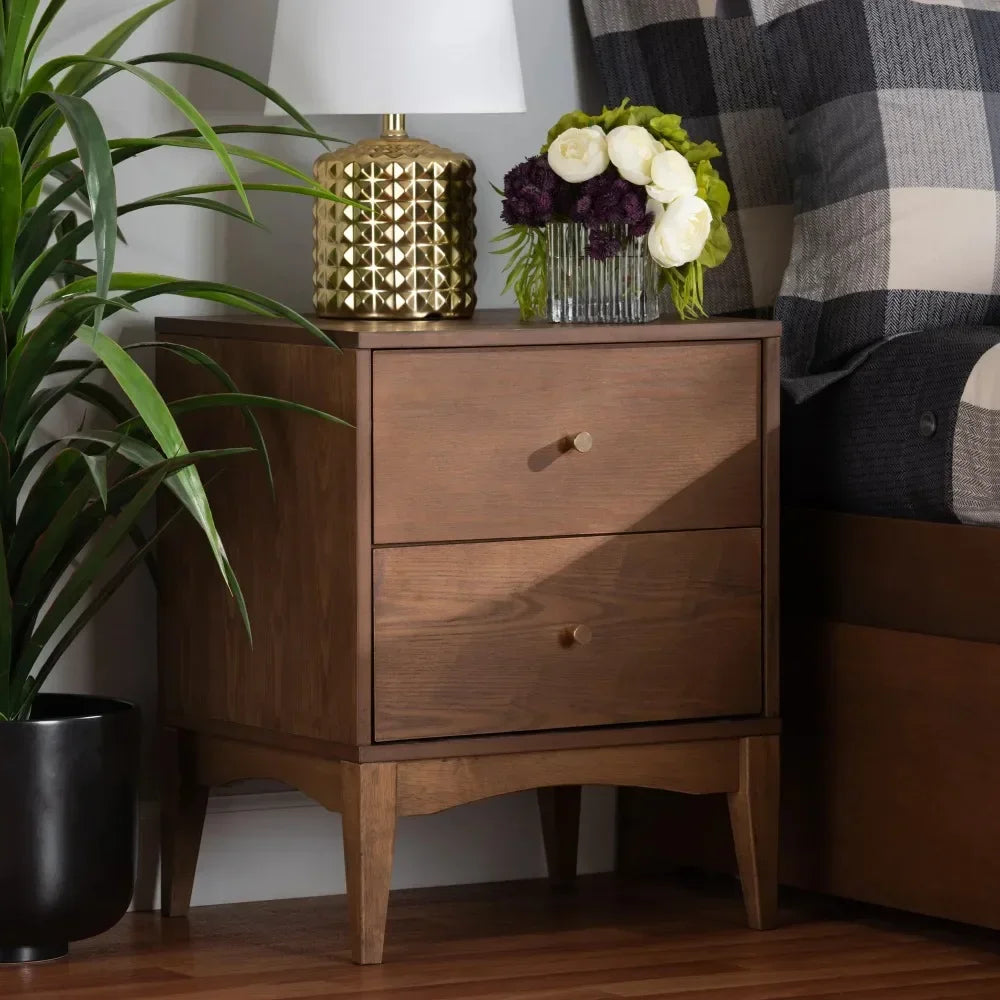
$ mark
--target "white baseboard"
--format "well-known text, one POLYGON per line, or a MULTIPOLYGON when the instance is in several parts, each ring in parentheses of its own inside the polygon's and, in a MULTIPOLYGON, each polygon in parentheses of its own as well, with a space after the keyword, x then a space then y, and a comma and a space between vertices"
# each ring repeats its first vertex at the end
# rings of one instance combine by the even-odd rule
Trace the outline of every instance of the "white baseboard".
MULTIPOLYGON (((339 894, 345 891, 340 818, 299 793, 290 791, 216 797, 210 800, 192 900, 194 906, 261 900, 339 894)), ((433 816, 402 818, 397 833, 393 888, 404 888, 512 880, 544 875, 544 860, 535 793, 522 793, 459 807, 433 816)), ((586 873, 612 870, 614 859, 614 789, 590 788, 584 790, 580 847, 580 872, 586 873)), ((145 893, 137 895, 137 907, 148 908, 153 898, 145 893)))

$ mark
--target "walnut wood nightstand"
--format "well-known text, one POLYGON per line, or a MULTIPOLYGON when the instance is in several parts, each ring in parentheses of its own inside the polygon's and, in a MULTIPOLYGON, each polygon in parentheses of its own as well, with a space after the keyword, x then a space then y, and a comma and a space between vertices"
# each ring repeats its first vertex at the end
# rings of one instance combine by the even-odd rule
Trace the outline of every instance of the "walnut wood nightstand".
MULTIPOLYGON (((575 874, 581 784, 602 784, 727 794, 750 924, 761 929, 773 921, 776 895, 779 718, 777 645, 778 325, 737 320, 619 327, 522 325, 510 313, 485 311, 469 322, 327 323, 343 354, 317 344, 283 322, 237 318, 159 320, 159 338, 200 348, 222 363, 244 391, 289 397, 348 419, 356 431, 296 415, 260 414, 274 464, 276 503, 256 457, 233 464, 211 486, 224 540, 245 590, 255 631, 252 649, 200 538, 185 526, 162 548, 159 631, 162 712, 170 749, 164 798, 163 910, 178 916, 188 909, 208 788, 248 777, 284 780, 342 815, 355 961, 381 961, 397 816, 432 813, 489 796, 538 787, 550 874, 560 880, 575 874)), ((158 383, 169 398, 211 391, 200 368, 162 351, 158 383)), ((247 443, 242 417, 237 412, 186 425, 192 447, 247 443)))

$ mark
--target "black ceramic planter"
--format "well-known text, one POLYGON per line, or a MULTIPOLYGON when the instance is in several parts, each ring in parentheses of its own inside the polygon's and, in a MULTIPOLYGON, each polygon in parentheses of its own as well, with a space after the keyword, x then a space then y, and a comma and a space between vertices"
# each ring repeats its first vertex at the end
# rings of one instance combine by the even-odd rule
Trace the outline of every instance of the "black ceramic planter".
POLYGON ((133 892, 135 825, 140 729, 139 709, 125 702, 75 695, 41 695, 36 699, 30 722, 0 722, 0 963, 48 960, 66 954, 69 942, 99 934, 113 926, 127 910, 133 892))

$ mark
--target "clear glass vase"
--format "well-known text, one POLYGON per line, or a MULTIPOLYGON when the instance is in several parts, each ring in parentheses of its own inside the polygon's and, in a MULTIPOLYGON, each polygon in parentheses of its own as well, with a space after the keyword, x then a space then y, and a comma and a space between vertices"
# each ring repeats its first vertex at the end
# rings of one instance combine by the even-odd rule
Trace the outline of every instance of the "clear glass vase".
POLYGON ((601 229, 621 240, 622 251, 604 260, 595 260, 587 256, 588 230, 584 224, 569 222, 547 224, 548 319, 553 323, 643 323, 657 319, 660 314, 660 299, 657 290, 658 268, 649 254, 645 237, 629 237, 627 224, 605 224, 601 229))

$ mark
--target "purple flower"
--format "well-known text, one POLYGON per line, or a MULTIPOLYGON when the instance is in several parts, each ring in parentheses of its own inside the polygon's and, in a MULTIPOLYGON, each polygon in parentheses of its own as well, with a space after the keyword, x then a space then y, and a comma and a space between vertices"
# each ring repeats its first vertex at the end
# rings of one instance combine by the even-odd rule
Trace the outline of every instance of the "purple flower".
POLYGON ((614 167, 610 167, 604 173, 574 188, 575 199, 568 211, 570 218, 592 228, 603 223, 621 223, 638 226, 642 224, 646 215, 646 193, 643 188, 622 178, 614 167))
POLYGON ((631 223, 629 229, 630 236, 634 238, 647 235, 652 227, 654 216, 651 212, 645 214, 639 222, 631 223))
POLYGON ((591 228, 588 235, 587 255, 594 260, 601 261, 611 258, 622 250, 620 238, 605 230, 597 228, 591 228))
POLYGON ((541 226, 550 221, 557 212, 557 204, 566 201, 560 190, 568 186, 551 168, 545 156, 537 155, 526 160, 511 169, 504 177, 504 200, 501 214, 505 223, 510 226, 518 225, 541 226))

